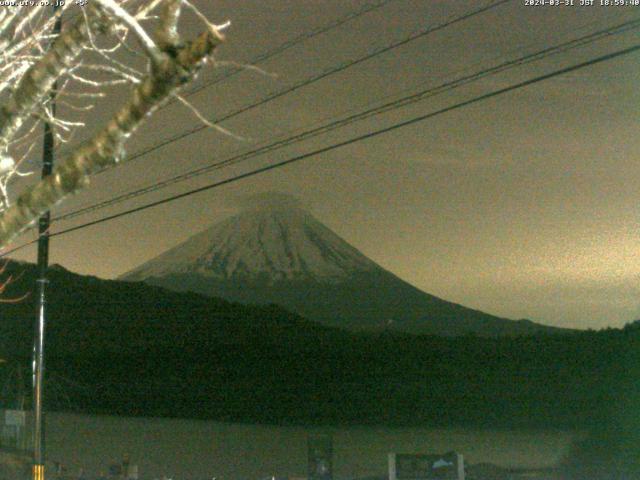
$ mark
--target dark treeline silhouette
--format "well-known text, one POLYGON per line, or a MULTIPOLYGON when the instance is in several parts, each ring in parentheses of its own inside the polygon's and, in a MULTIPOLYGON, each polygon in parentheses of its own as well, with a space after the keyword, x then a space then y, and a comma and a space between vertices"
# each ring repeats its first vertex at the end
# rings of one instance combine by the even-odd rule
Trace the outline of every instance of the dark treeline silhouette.
MULTIPOLYGON (((131 415, 146 415, 289 424, 361 424, 574 429, 586 432, 601 432, 624 443, 624 427, 633 435, 638 431, 635 412, 640 411, 640 324, 632 324, 623 329, 505 338, 414 336, 388 332, 354 334, 309 322, 276 306, 247 306, 187 293, 176 293, 138 283, 117 282, 78 276, 55 266, 51 272, 50 320, 47 335, 47 409, 131 415)), ((18 304, 0 304, 0 356, 27 370, 30 358, 34 305, 32 296, 18 304)), ((5 294, 23 293, 33 279, 30 266, 11 264, 11 268, 24 274, 5 294)), ((0 375, 10 369, 0 367, 0 375)))

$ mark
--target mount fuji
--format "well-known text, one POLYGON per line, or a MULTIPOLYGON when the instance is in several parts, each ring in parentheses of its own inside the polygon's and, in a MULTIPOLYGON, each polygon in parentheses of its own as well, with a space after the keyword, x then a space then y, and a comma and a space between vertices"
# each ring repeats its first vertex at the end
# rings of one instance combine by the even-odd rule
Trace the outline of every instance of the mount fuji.
POLYGON ((537 324, 527 320, 508 320, 449 302, 424 292, 402 280, 367 257, 319 221, 289 196, 269 194, 234 216, 214 225, 164 253, 123 275, 120 280, 139 281, 177 291, 189 291, 249 304, 279 304, 309 319, 328 325, 354 330, 390 329, 413 334, 432 334, 450 336, 473 334, 488 336, 522 335, 563 330, 537 324))

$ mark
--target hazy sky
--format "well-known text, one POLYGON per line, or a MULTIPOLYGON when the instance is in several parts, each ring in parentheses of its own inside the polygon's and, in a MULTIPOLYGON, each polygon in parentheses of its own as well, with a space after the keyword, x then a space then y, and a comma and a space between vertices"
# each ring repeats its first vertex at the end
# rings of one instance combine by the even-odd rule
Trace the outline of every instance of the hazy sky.
MULTIPOLYGON (((638 228, 640 165, 639 107, 640 54, 633 54, 522 89, 274 171, 51 240, 51 259, 73 271, 113 279, 233 212, 229 206, 239 195, 275 190, 296 195, 328 226, 384 267, 428 293, 508 318, 527 318, 547 324, 585 328, 615 327, 640 317, 640 233, 638 228)), ((325 120, 464 75, 518 56, 640 16, 640 7, 530 7, 522 0, 514 1, 372 59, 223 123, 243 141, 207 129, 96 178, 90 190, 63 205, 58 211, 69 211, 225 158, 325 120)), ((321 71, 488 2, 396 0, 349 23, 306 42, 261 65, 263 74, 252 69, 198 93, 191 100, 210 118, 216 118, 321 71)), ((487 79, 277 152, 52 227, 55 231, 186 190, 447 106, 543 73, 640 43, 638 32, 634 30, 487 79)), ((205 71, 199 83, 205 82, 235 63, 246 63, 259 54, 364 5, 363 1, 201 0, 198 5, 215 22, 232 21, 227 43, 217 52, 218 66, 205 71)), ((158 113, 127 150, 131 153, 199 124, 184 107, 172 106, 158 113)), ((115 103, 108 104, 91 118, 96 127, 115 103)), ((35 260, 35 250, 24 249, 16 258, 35 260)), ((189 31, 199 28, 193 19, 187 19, 189 31)))

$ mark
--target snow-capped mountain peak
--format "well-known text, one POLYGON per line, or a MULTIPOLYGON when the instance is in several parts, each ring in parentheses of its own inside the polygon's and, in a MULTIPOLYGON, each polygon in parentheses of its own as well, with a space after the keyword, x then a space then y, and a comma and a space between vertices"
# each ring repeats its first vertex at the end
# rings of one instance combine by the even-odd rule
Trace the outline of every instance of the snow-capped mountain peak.
POLYGON ((128 273, 123 278, 130 280, 142 280, 152 277, 163 277, 174 274, 191 274, 227 280, 259 280, 267 283, 282 280, 304 279, 325 282, 340 281, 359 273, 380 270, 379 266, 318 221, 307 211, 295 205, 265 202, 266 203, 248 208, 239 214, 221 222, 196 235, 179 245, 128 273))
POLYGON ((240 213, 213 226, 123 276, 123 280, 144 282, 177 291, 187 291, 249 304, 278 304, 308 319, 329 325, 356 330, 387 329, 419 334, 462 335, 470 333, 488 336, 522 334, 553 329, 529 322, 517 322, 497 317, 444 300, 419 290, 378 265, 317 220, 294 199, 288 196, 269 194, 256 197, 240 213))

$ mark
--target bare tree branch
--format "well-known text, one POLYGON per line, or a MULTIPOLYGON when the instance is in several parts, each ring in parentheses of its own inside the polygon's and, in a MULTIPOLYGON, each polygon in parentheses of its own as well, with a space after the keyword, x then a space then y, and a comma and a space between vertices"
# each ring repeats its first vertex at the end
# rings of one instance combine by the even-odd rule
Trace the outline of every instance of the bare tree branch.
MULTIPOLYGON (((223 39, 218 27, 208 24, 206 30, 192 41, 183 42, 179 37, 177 28, 181 0, 163 0, 158 30, 154 36, 158 46, 147 44, 143 49, 150 58, 150 72, 134 87, 130 99, 114 116, 107 125, 89 140, 66 156, 50 176, 28 189, 0 217, 0 247, 4 246, 45 212, 71 194, 88 185, 90 176, 124 160, 124 144, 147 117, 194 78, 201 66, 207 62, 215 48, 223 39)), ((15 117, 22 117, 20 112, 35 108, 43 90, 48 88, 64 69, 69 69, 70 58, 77 55, 79 49, 90 40, 90 32, 85 22, 77 22, 73 28, 67 31, 55 42, 54 47, 31 70, 39 73, 28 74, 21 94, 14 99, 10 109, 3 110, 4 124, 0 121, 0 140, 16 131, 19 125, 15 117)), ((106 11, 110 22, 115 22, 137 31, 140 27, 134 17, 115 8, 112 0, 97 0, 96 5, 107 6, 106 11)))
MULTIPOLYGON (((18 130, 29 116, 43 101, 48 96, 53 85, 63 72, 70 68, 73 60, 81 51, 88 38, 90 26, 80 18, 72 27, 65 30, 54 42, 49 51, 26 71, 7 103, 0 108, 0 149, 6 151, 11 140, 18 130)), ((104 26, 107 21, 104 16, 96 12, 91 16, 96 26, 104 26)))

